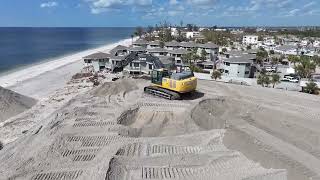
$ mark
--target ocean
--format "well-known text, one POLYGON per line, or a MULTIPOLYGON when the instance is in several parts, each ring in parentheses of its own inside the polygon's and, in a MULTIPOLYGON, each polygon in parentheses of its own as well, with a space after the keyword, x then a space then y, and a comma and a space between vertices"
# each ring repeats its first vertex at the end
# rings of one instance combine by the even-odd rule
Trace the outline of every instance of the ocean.
POLYGON ((116 42, 123 39, 129 38, 136 28, 124 28, 117 28, 0 28, 0 74, 4 74, 5 72, 14 70, 22 67, 47 61, 55 58, 89 49, 116 42))

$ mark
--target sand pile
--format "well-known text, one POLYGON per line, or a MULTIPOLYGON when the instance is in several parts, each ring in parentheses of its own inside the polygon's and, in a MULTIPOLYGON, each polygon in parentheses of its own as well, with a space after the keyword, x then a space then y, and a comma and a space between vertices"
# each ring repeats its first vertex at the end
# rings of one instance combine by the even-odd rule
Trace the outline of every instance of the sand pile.
POLYGON ((35 99, 28 97, 22 95, 7 89, 0 87, 0 122, 5 120, 20 113, 21 113, 30 108, 37 102, 35 99))
POLYGON ((139 80, 131 79, 125 79, 127 78, 112 82, 107 82, 105 83, 94 91, 93 90, 92 95, 100 97, 103 97, 107 95, 114 95, 120 92, 124 92, 125 93, 138 89, 137 84, 139 80))

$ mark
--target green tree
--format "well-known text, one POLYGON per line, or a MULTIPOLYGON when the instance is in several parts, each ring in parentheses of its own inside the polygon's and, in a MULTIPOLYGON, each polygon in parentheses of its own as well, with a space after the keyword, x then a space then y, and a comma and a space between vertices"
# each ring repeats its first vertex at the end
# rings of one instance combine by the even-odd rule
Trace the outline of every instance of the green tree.
POLYGON ((276 57, 272 57, 271 60, 272 67, 274 65, 277 65, 278 64, 280 60, 276 57))
POLYGON ((315 72, 316 66, 316 64, 312 61, 310 60, 312 59, 306 56, 301 56, 300 59, 299 64, 295 66, 295 70, 298 75, 303 78, 310 78, 311 74, 315 72))
POLYGON ((138 38, 141 38, 144 33, 144 29, 143 28, 139 26, 139 27, 136 28, 135 35, 140 37, 138 38))
POLYGON ((263 51, 259 50, 256 55, 256 57, 257 63, 262 64, 267 57, 268 57, 268 52, 267 51, 263 51))
POLYGON ((304 88, 304 92, 311 94, 316 94, 318 89, 317 84, 315 82, 311 81, 312 82, 306 83, 306 87, 304 88))
POLYGON ((251 45, 249 45, 245 48, 248 50, 251 50, 252 49, 251 45))
POLYGON ((205 49, 202 49, 201 51, 201 55, 200 59, 203 61, 205 61, 207 58, 207 53, 205 49))
POLYGON ((275 87, 275 85, 279 83, 280 83, 280 75, 279 75, 275 73, 271 75, 271 82, 273 86, 274 89, 275 87))
POLYGON ((211 75, 211 78, 215 80, 215 82, 218 78, 221 79, 221 72, 220 71, 215 69, 215 71, 214 69, 211 75))
POLYGON ((165 44, 163 41, 160 41, 159 44, 160 48, 164 48, 165 44))
POLYGON ((314 63, 318 66, 320 66, 320 57, 316 55, 312 57, 314 63))
POLYGON ((270 54, 275 54, 274 50, 270 50, 270 54))
POLYGON ((298 63, 300 59, 299 58, 298 56, 293 55, 289 55, 288 57, 288 61, 289 61, 294 64, 295 67, 296 63, 298 63))
POLYGON ((257 79, 257 84, 261 85, 263 87, 268 87, 271 82, 270 78, 267 74, 265 69, 263 69, 257 79))
POLYGON ((190 53, 189 51, 187 54, 183 54, 181 58, 184 64, 189 64, 189 67, 191 65, 192 55, 191 51, 190 53))

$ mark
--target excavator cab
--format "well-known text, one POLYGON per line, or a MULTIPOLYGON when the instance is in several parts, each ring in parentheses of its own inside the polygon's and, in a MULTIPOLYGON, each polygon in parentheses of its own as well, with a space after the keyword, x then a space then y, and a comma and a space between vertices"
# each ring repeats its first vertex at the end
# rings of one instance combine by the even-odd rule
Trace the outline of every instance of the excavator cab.
POLYGON ((164 69, 159 69, 161 70, 153 70, 151 74, 151 81, 153 84, 162 85, 162 80, 164 77, 168 77, 170 76, 169 71, 164 69))

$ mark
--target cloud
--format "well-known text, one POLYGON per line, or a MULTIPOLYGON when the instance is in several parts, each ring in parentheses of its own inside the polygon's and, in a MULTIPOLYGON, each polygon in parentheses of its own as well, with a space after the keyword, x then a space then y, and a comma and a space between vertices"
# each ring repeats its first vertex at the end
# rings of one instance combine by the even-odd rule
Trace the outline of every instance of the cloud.
POLYGON ((40 4, 40 7, 43 8, 49 8, 58 6, 58 3, 54 1, 50 1, 52 2, 47 2, 40 4))
POLYGON ((93 14, 97 14, 110 10, 122 9, 123 8, 126 6, 132 6, 132 8, 139 7, 147 6, 152 5, 152 0, 86 0, 84 1, 88 2, 91 9, 91 11, 93 14))

